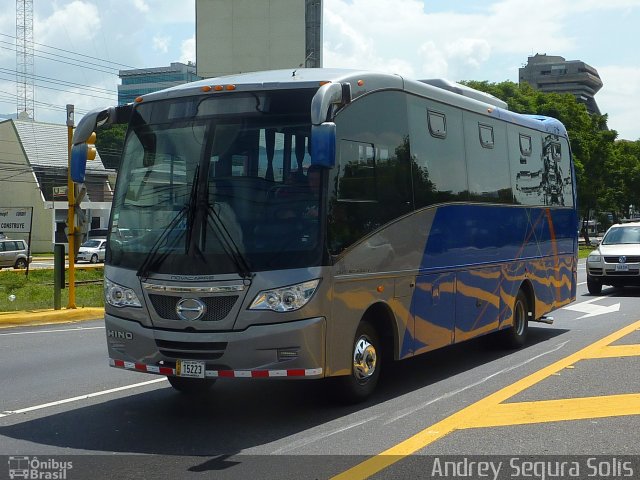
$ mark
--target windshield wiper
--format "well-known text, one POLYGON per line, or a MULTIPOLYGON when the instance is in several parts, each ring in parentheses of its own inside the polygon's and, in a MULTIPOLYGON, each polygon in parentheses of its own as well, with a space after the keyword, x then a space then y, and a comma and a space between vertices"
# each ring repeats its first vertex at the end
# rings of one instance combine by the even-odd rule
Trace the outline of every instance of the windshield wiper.
POLYGON ((208 202, 207 205, 207 220, 209 220, 217 233, 218 238, 222 247, 227 255, 234 263, 241 278, 249 280, 254 276, 247 260, 232 235, 226 227, 219 214, 215 209, 215 206, 208 202))
POLYGON ((149 251, 137 272, 137 276, 144 280, 148 278, 149 271, 160 266, 169 255, 173 248, 178 242, 181 236, 174 236, 172 243, 168 246, 167 241, 169 235, 184 218, 187 217, 187 238, 186 245, 189 245, 192 224, 194 219, 195 208, 195 202, 198 186, 199 166, 196 166, 192 185, 189 200, 181 209, 162 232, 149 251), (163 246, 166 247, 162 253, 158 253, 163 246))

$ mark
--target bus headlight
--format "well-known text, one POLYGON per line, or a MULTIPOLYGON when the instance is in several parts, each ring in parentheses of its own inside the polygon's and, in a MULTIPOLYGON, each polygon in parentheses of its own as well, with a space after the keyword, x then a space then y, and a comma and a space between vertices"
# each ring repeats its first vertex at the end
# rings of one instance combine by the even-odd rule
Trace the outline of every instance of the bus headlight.
POLYGON ((105 301, 110 305, 117 307, 141 307, 141 304, 136 294, 132 289, 124 287, 105 278, 104 283, 104 289, 105 301))
POLYGON ((320 278, 306 282, 281 288, 260 291, 249 308, 251 310, 271 310, 279 312, 287 312, 296 310, 301 308, 311 299, 319 284, 320 278))

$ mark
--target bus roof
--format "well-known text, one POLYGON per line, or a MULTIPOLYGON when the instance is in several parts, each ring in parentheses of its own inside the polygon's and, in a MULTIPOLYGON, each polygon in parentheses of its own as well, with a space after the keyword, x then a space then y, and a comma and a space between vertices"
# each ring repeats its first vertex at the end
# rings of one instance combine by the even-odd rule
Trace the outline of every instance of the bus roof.
POLYGON ((274 90, 296 88, 317 88, 326 83, 350 83, 352 98, 356 98, 366 93, 383 89, 394 89, 403 90, 466 109, 534 129, 561 136, 567 136, 565 127, 556 119, 539 115, 524 115, 509 111, 505 102, 491 95, 445 79, 413 80, 407 79, 399 75, 358 70, 322 68, 299 68, 241 73, 205 79, 180 85, 144 95, 142 101, 150 101, 202 94, 203 89, 222 87, 222 92, 227 91, 227 85, 235 91, 274 90))

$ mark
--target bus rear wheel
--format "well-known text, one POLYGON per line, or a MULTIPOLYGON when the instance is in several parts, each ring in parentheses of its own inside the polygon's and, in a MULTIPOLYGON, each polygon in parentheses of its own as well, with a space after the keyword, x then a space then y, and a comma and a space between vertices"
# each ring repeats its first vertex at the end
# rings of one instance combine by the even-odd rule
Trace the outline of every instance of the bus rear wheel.
POLYGON ((530 311, 526 294, 521 289, 518 293, 514 302, 513 311, 513 326, 501 332, 502 336, 503 344, 506 348, 520 348, 525 344, 528 330, 528 323, 530 311))
POLYGON ((335 378, 338 384, 338 393, 342 401, 349 403, 355 403, 363 401, 372 394, 375 389, 379 379, 381 366, 381 347, 378 335, 376 330, 370 323, 363 321, 359 324, 353 343, 351 360, 352 360, 351 374, 335 378))
POLYGON ((215 383, 216 379, 209 379, 189 378, 172 376, 168 376, 167 378, 172 387, 179 392, 186 394, 201 394, 210 390, 215 383))

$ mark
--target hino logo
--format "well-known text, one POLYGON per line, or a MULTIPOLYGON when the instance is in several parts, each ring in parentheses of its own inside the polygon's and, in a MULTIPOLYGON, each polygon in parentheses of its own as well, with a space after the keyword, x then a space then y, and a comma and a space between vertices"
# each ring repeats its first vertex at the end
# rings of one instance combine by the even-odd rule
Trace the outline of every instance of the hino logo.
POLYGON ((127 340, 131 340, 134 338, 133 337, 132 333, 112 330, 107 330, 107 336, 110 338, 123 339, 127 340))

